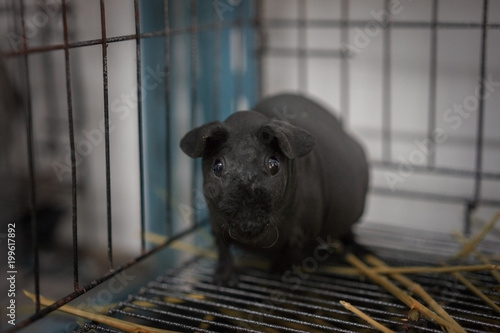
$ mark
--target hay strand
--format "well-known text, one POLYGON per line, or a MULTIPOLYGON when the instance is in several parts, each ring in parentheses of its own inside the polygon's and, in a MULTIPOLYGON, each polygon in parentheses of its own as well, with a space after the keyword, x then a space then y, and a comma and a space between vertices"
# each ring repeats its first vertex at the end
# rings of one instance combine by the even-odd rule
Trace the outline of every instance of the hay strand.
POLYGON ((447 327, 449 332, 453 332, 453 327, 449 322, 438 315, 407 294, 393 283, 386 277, 379 274, 369 267, 367 266, 359 259, 354 255, 350 253, 346 255, 346 260, 351 264, 359 269, 368 277, 391 293, 410 308, 414 308, 438 324, 438 325, 447 327))
MULTIPOLYGON (((453 326, 455 332, 467 333, 445 310, 423 289, 420 284, 414 282, 410 279, 400 274, 391 274, 392 278, 401 283, 410 291, 420 296, 436 313, 449 322, 451 326, 453 326)), ((367 262, 375 266, 382 267, 390 267, 384 263, 384 262, 373 255, 367 255, 365 259, 367 262)))
MULTIPOLYGON (((80 317, 87 319, 122 330, 126 332, 135 333, 178 333, 178 332, 160 329, 132 323, 122 320, 99 314, 97 314, 79 309, 68 305, 64 305, 60 307, 59 306, 58 310, 80 317)), ((54 302, 45 298, 40 295, 40 303, 45 306, 51 306, 54 302)), ((24 289, 24 294, 29 298, 34 301, 35 299, 35 295, 25 290, 24 289)))
POLYGON ((350 304, 344 301, 340 301, 341 304, 348 310, 354 313, 374 327, 381 331, 385 333, 395 333, 392 330, 384 326, 373 319, 366 314, 350 304))
MULTIPOLYGON (((481 253, 475 249, 471 251, 477 259, 481 262, 486 265, 491 265, 491 261, 487 258, 481 253)), ((458 230, 454 232, 455 239, 456 238, 461 242, 465 244, 469 240, 458 230)), ((500 282, 500 273, 496 270, 491 268, 490 272, 493 277, 499 282, 500 282)))
POLYGON ((480 232, 475 235, 471 240, 464 244, 462 248, 455 256, 456 258, 461 257, 463 257, 467 255, 476 248, 476 247, 486 235, 494 226, 496 223, 500 218, 500 212, 497 212, 489 222, 482 228, 480 232))
POLYGON ((453 275, 472 292, 480 298, 499 313, 500 313, 500 307, 493 302, 490 298, 483 293, 476 287, 465 277, 461 274, 457 272, 454 272, 453 275))
MULTIPOLYGON (((469 265, 451 266, 441 267, 425 266, 403 267, 375 267, 371 269, 380 274, 410 274, 433 273, 443 273, 462 272, 466 271, 469 272, 487 270, 495 271, 500 270, 500 266, 489 263, 488 264, 478 265, 469 265)), ((331 266, 322 268, 322 271, 333 274, 348 275, 358 275, 361 273, 359 269, 352 267, 335 267, 331 266)))

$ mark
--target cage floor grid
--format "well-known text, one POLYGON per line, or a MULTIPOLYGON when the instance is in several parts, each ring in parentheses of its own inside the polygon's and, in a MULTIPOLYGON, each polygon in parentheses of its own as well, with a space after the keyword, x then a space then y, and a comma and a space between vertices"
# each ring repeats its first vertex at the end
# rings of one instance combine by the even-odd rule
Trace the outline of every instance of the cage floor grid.
MULTIPOLYGON (((239 267, 240 279, 236 288, 211 285, 211 275, 215 263, 213 259, 196 257, 148 284, 137 295, 130 295, 128 299, 109 311, 108 315, 135 323, 177 332, 369 332, 377 330, 342 306, 338 301, 347 301, 383 325, 397 332, 443 332, 438 325, 422 316, 415 320, 409 321, 409 308, 387 291, 363 276, 326 273, 320 269, 316 272, 296 272, 295 278, 269 275, 265 270, 247 266, 239 267)), ((358 239, 390 266, 418 266, 427 265, 438 266, 459 249, 459 245, 448 235, 372 226, 358 229, 358 239)), ((500 314, 474 294, 451 274, 422 273, 405 275, 420 285, 468 332, 500 332, 500 314)), ((500 294, 492 289, 499 284, 488 271, 462 273, 477 287, 498 305, 500 301, 500 294)), ((122 332, 115 329, 89 322, 79 332, 122 332)), ((498 254, 498 242, 483 242, 481 249, 482 253, 498 254)), ((470 259, 465 264, 478 264, 470 259)))

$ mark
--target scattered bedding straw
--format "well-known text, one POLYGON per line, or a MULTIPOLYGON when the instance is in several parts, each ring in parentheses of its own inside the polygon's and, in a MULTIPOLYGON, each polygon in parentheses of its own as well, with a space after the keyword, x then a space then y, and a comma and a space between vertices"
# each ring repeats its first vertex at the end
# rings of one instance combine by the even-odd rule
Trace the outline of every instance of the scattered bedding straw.
POLYGON ((366 314, 350 304, 344 301, 340 301, 341 304, 348 310, 354 313, 374 327, 381 331, 385 333, 393 333, 394 331, 384 326, 373 319, 366 314))
POLYGON ((463 257, 465 256, 475 249, 475 248, 480 242, 494 226, 496 223, 500 218, 500 212, 497 212, 489 222, 485 225, 481 231, 474 236, 471 240, 464 244, 462 248, 455 256, 456 257, 463 257))
POLYGON ((465 277, 461 274, 457 272, 454 272, 453 275, 463 284, 471 291, 484 301, 486 303, 500 313, 500 307, 493 302, 490 298, 483 293, 476 287, 465 277))
MULTIPOLYGON (((494 270, 492 271, 500 270, 500 265, 496 265, 489 263, 490 264, 476 265, 471 265, 449 266, 444 267, 426 266, 402 267, 374 267, 372 270, 380 274, 409 274, 432 273, 441 273, 462 272, 466 271, 469 272, 487 270, 494 270)), ((358 275, 362 272, 358 269, 353 267, 338 267, 330 266, 322 268, 322 271, 328 273, 344 275, 358 275)))
MULTIPOLYGON (((174 331, 172 331, 155 328, 137 324, 107 316, 86 311, 68 305, 64 305, 60 307, 59 306, 58 310, 80 317, 94 321, 126 332, 137 333, 177 333, 174 331)), ((40 296, 40 303, 45 306, 50 306, 55 302, 40 296)), ((35 299, 35 295, 24 290, 24 293, 26 296, 34 301, 35 299)))
MULTIPOLYGON (((400 282, 402 284, 411 292, 419 296, 440 316, 444 319, 448 321, 453 328, 455 332, 467 333, 445 310, 423 289, 420 284, 415 283, 410 279, 400 274, 391 274, 390 276, 395 280, 400 282)), ((379 267, 389 267, 382 261, 373 255, 369 255, 364 259, 372 265, 379 267)))
POLYGON ((452 324, 438 315, 410 296, 394 284, 386 277, 381 275, 366 265, 354 255, 349 253, 346 256, 346 260, 351 264, 363 272, 363 274, 367 276, 396 297, 411 309, 414 308, 438 324, 447 328, 449 332, 454 332, 452 324))
MULTIPOLYGON (((486 265, 490 265, 491 263, 489 259, 485 256, 475 249, 471 251, 477 259, 481 262, 486 265)), ((461 242, 465 244, 469 240, 458 230, 454 232, 455 239, 456 238, 461 242)), ((499 282, 500 282, 500 273, 496 270, 491 268, 490 272, 493 277, 499 282)))

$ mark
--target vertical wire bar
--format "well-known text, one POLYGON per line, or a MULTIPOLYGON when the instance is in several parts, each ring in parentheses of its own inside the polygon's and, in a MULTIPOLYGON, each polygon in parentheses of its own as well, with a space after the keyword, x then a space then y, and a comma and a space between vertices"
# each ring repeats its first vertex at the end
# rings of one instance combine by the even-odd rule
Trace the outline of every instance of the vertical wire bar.
POLYGON ((257 33, 257 46, 256 50, 257 64, 257 69, 258 75, 257 80, 257 100, 262 100, 264 93, 264 56, 266 51, 267 43, 263 21, 263 0, 256 0, 255 8, 256 18, 255 22, 257 33))
MULTIPOLYGON (((235 87, 235 94, 236 98, 235 102, 236 110, 237 112, 239 107, 238 104, 239 99, 244 93, 244 75, 243 71, 236 71, 234 79, 236 80, 235 87)), ((243 6, 240 2, 240 5, 235 6, 236 15, 235 16, 236 21, 239 22, 240 25, 236 27, 233 27, 233 29, 239 29, 240 37, 240 41, 244 41, 246 41, 246 38, 244 38, 245 33, 244 28, 243 19, 243 10, 242 8, 243 6)), ((245 53, 246 45, 242 42, 241 43, 241 55, 239 58, 241 59, 245 53)), ((240 61, 242 60, 237 60, 240 61)))
POLYGON ((134 0, 135 25, 136 37, 136 70, 137 92, 138 122, 139 152, 139 166, 140 188, 140 230, 141 252, 143 255, 146 251, 145 236, 145 199, 144 176, 144 154, 143 149, 144 145, 143 132, 143 120, 142 97, 142 82, 141 73, 142 69, 141 64, 141 49, 140 26, 140 17, 138 0, 134 0))
POLYGON ((67 104, 68 112, 68 123, 70 144, 72 189, 72 226, 73 248, 73 264, 74 286, 75 291, 79 289, 78 240, 77 209, 77 184, 76 161, 75 145, 74 126, 73 113, 72 98, 71 79, 69 45, 68 23, 67 16, 67 1, 63 0, 62 5, 64 40, 64 46, 66 81, 67 104))
POLYGON ((166 216, 166 233, 168 238, 172 237, 173 233, 172 201, 172 167, 171 136, 172 121, 170 115, 171 111, 170 104, 170 31, 169 8, 169 0, 164 0, 164 27, 165 31, 164 50, 165 82, 165 100, 166 114, 165 118, 166 124, 166 142, 167 140, 166 149, 166 181, 167 191, 166 216))
POLYGON ((435 167, 436 153, 436 147, 434 139, 434 133, 436 126, 436 105, 437 73, 437 32, 438 28, 437 24, 438 10, 438 0, 433 0, 432 4, 431 33, 430 56, 429 90, 429 99, 428 122, 428 130, 427 137, 429 146, 429 150, 427 163, 427 167, 431 168, 435 167))
MULTIPOLYGON (((196 24, 197 20, 196 5, 196 0, 190 0, 190 29, 191 33, 190 40, 190 72, 191 90, 190 94, 191 104, 191 122, 192 128, 197 126, 197 77, 197 29, 196 24)), ((196 159, 193 163, 192 171, 193 175, 192 180, 192 184, 191 201, 193 209, 193 222, 195 225, 198 221, 197 217, 196 204, 195 200, 196 200, 195 192, 198 181, 197 163, 196 159)))
POLYGON ((215 28, 213 32, 214 40, 214 47, 213 51, 214 61, 214 85, 213 114, 213 120, 217 119, 218 121, 220 118, 220 96, 221 88, 220 90, 221 82, 221 26, 221 20, 217 13, 216 9, 213 12, 213 19, 215 24, 215 28))
POLYGON ((305 0, 298 0, 298 18, 297 16, 298 23, 298 58, 298 84, 299 90, 303 92, 307 90, 308 86, 307 77, 307 51, 306 28, 306 4, 305 0))
MULTIPOLYGON (((383 37, 383 93, 382 102, 383 106, 382 115, 382 136, 383 140, 382 145, 382 158, 384 162, 390 162, 392 157, 391 132, 391 25, 392 17, 389 15, 386 27, 385 26, 383 37)), ((391 5, 389 0, 385 0, 385 9, 389 14, 391 5)))
POLYGON ((479 102, 478 109, 478 114, 476 138, 476 149, 475 174, 474 195, 472 201, 468 206, 468 213, 466 218, 465 233, 469 235, 471 226, 471 220, 470 216, 472 212, 477 206, 479 203, 481 195, 482 177, 483 140, 484 118, 484 112, 485 98, 484 100, 485 87, 484 83, 486 72, 487 41, 488 7, 488 0, 484 0, 483 3, 482 32, 481 44, 480 67, 479 102))
POLYGON ((105 7, 104 0, 100 0, 101 29, 102 41, 102 54, 103 76, 104 109, 105 131, 105 155, 106 163, 105 161, 106 173, 106 197, 107 219, 107 230, 108 252, 108 264, 111 271, 113 267, 112 238, 111 200, 110 157, 109 119, 109 108, 108 85, 107 51, 106 30, 105 7))
POLYGON ((38 223, 36 215, 36 193, 35 170, 34 148, 33 125, 33 119, 31 95, 30 80, 29 65, 27 47, 26 26, 24 17, 25 13, 24 0, 20 0, 21 29, 22 33, 22 43, 24 59, 24 74, 26 98, 26 121, 27 137, 28 159, 30 190, 30 195, 29 199, 30 203, 31 234, 31 238, 33 249, 33 270, 34 278, 35 300, 35 308, 37 313, 40 312, 40 274, 39 257, 38 234, 38 223))
MULTIPOLYGON (((341 51, 340 66, 340 109, 342 116, 342 124, 347 125, 349 121, 349 116, 350 112, 349 107, 350 95, 349 60, 349 53, 346 49, 346 51, 341 51)), ((348 0, 342 0, 341 3, 341 30, 340 28, 341 45, 348 45, 349 33, 349 4, 348 0)))

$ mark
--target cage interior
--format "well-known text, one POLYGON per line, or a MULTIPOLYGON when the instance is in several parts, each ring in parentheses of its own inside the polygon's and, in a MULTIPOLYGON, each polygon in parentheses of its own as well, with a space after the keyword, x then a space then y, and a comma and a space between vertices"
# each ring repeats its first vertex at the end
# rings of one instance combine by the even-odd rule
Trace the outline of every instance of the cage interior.
MULTIPOLYGON (((55 311, 67 304, 128 322, 171 331, 218 332, 273 332, 374 331, 374 327, 345 308, 339 301, 348 302, 395 332, 444 330, 426 315, 416 316, 404 302, 344 261, 344 253, 320 260, 312 255, 288 275, 269 274, 266 261, 235 249, 241 279, 236 287, 219 287, 210 283, 216 256, 207 220, 199 161, 193 161, 179 150, 179 141, 188 130, 212 120, 222 120, 235 111, 251 109, 261 97, 281 92, 303 93, 329 108, 346 129, 361 141, 370 159, 370 188, 365 213, 355 230, 358 242, 389 266, 483 265, 484 261, 471 256, 459 261, 452 258, 462 245, 452 234, 458 229, 470 238, 486 225, 500 205, 500 89, 500 0, 357 1, 285 0, 68 1, 4 0, 0 2, 1 59, 0 68, 1 119, 0 212, 3 228, 15 223, 16 326, 3 315, 10 296, 2 300, 0 331, 122 332, 118 328, 55 311), (34 303, 22 294, 23 288, 35 294, 34 303), (41 302, 42 296, 54 301, 49 308, 41 302)), ((420 286, 467 332, 500 332, 498 277, 484 270, 462 273, 484 296, 476 295, 453 273, 422 273, 405 275, 420 286)), ((500 230, 493 226, 477 250, 498 265, 500 230)), ((13 271, 2 258, 0 271, 13 271)), ((2 286, 1 295, 9 294, 9 285, 2 286)), ((418 302, 425 303, 422 297, 408 291, 418 302)), ((277 110, 277 117, 286 117, 286 110, 277 110)), ((2 244, 10 232, 1 230, 2 244)), ((407 290, 399 281, 395 286, 407 290)))

